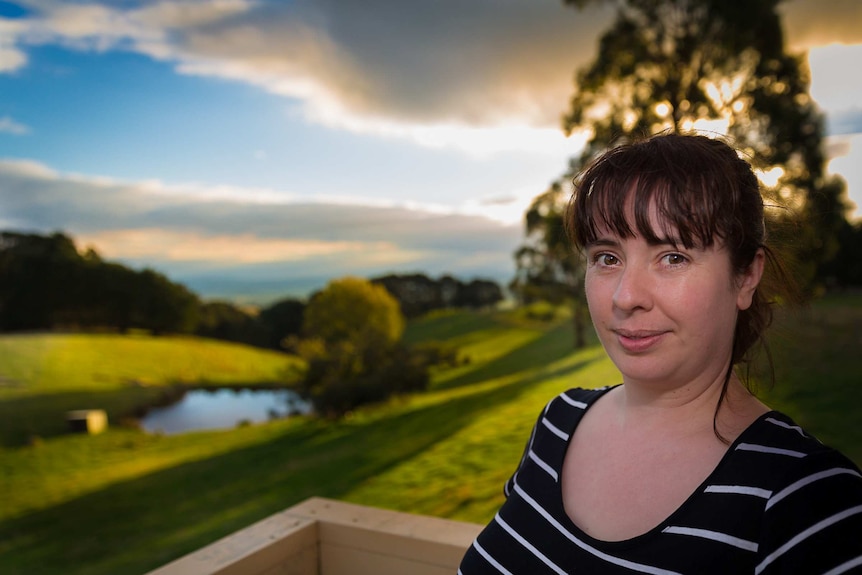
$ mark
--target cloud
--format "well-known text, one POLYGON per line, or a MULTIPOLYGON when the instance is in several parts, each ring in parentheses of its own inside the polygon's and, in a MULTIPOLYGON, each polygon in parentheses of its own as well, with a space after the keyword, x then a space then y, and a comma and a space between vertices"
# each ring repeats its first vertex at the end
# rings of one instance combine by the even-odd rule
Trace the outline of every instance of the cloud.
POLYGON ((0 160, 0 204, 4 205, 0 228, 41 231, 63 230, 79 241, 79 247, 92 246, 102 255, 137 267, 149 266, 180 279, 206 273, 209 277, 245 277, 250 285, 258 278, 335 277, 351 273, 365 276, 401 270, 507 277, 513 272, 511 255, 521 239, 521 227, 437 207, 393 205, 365 205, 358 201, 316 200, 251 192, 218 189, 209 194, 206 188, 191 186, 169 186, 156 182, 126 182, 56 172, 36 162, 0 160))
POLYGON ((862 43, 862 27, 858 26, 862 19, 862 4, 857 0, 831 0, 827 3, 820 0, 796 0, 783 3, 778 7, 784 18, 784 25, 789 48, 795 51, 805 50, 830 43, 853 44, 862 43))
POLYGON ((862 132, 857 134, 833 136, 826 139, 826 148, 830 158, 828 165, 829 171, 834 174, 840 174, 845 180, 847 184, 848 198, 853 205, 851 217, 857 220, 862 219, 862 174, 862 132))
POLYGON ((13 72, 25 66, 27 62, 27 56, 23 51, 15 46, 15 39, 26 29, 21 23, 0 17, 0 73, 8 73, 13 72))
MULTIPOLYGON (((613 2, 581 10, 565 7, 560 0, 439 0, 432 2, 405 2, 401 0, 296 0, 288 3, 239 0, 62 3, 49 0, 29 0, 29 17, 0 22, 0 71, 18 69, 27 63, 22 46, 55 43, 79 50, 131 50, 173 65, 179 73, 214 77, 251 84, 294 102, 308 121, 355 132, 406 139, 423 146, 493 153, 512 149, 538 151, 560 148, 559 125, 570 95, 574 71, 594 57, 597 37, 613 19, 613 2)), ((795 50, 808 49, 829 42, 862 43, 862 5, 856 0, 798 0, 782 4, 789 46, 795 50)))
POLYGON ((13 47, 53 43, 82 51, 131 50, 171 64, 180 72, 249 83, 295 102, 307 120, 335 128, 411 140, 423 146, 480 149, 491 139, 501 149, 543 149, 560 144, 556 135, 572 86, 572 72, 595 52, 595 38, 610 20, 610 9, 573 10, 557 0, 403 2, 399 0, 299 0, 292 2, 256 2, 241 0, 84 4, 31 0, 29 18, 16 20, 13 47))
POLYGON ((857 74, 847 72, 855 69, 862 58, 862 44, 850 46, 833 43, 825 46, 814 48, 809 51, 809 62, 812 72, 811 96, 825 109, 835 112, 847 114, 852 113, 858 117, 862 114, 859 97, 862 92, 862 78, 857 74))
POLYGON ((21 135, 29 133, 30 130, 28 126, 22 124, 7 116, 3 117, 0 117, 0 133, 9 133, 15 135, 21 135))

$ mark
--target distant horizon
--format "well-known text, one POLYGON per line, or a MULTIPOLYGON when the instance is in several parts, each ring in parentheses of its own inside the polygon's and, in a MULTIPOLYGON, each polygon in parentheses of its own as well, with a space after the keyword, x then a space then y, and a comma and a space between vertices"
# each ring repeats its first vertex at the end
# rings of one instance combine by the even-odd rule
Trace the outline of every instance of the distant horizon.
MULTIPOLYGON (((322 277, 304 277, 273 280, 253 280, 249 282, 233 278, 212 278, 198 277, 188 278, 184 281, 171 279, 185 286, 206 301, 226 301, 239 305, 247 305, 265 307, 279 300, 291 298, 306 301, 315 292, 322 289, 330 282, 340 278, 320 276, 322 277)), ((433 280, 438 280, 447 275, 465 283, 475 280, 486 280, 496 282, 506 295, 509 291, 507 285, 515 275, 514 269, 508 277, 502 274, 495 277, 490 274, 479 274, 471 275, 447 273, 431 273, 419 270, 387 272, 354 276, 369 280, 392 274, 402 276, 407 275, 422 274, 433 280)))

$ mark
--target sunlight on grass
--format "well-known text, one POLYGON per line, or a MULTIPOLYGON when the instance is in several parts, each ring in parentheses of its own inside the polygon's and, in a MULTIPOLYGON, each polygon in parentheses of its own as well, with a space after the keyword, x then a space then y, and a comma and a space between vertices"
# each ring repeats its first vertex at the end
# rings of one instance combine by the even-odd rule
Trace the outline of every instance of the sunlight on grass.
POLYGON ((207 382, 214 384, 236 381, 278 381, 293 369, 295 361, 282 354, 229 343, 190 337, 166 337, 65 334, 40 334, 21 336, 0 336, 0 371, 4 384, 0 386, 0 398, 46 391, 115 389, 126 385, 163 385, 177 383, 207 382))
POLYGON ((37 335, 0 335, 0 444, 13 445, 22 443, 33 437, 54 436, 66 432, 65 413, 70 410, 99 408, 106 410, 112 425, 116 425, 142 407, 163 401, 174 385, 224 385, 237 386, 287 384, 301 376, 303 364, 292 356, 242 345, 190 337, 163 337, 106 335, 36 334, 37 335))

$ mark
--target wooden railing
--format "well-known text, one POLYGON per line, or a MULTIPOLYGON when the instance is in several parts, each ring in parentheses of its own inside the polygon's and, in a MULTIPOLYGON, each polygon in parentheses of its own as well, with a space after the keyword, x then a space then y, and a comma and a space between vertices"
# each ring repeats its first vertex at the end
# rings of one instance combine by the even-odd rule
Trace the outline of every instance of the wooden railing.
POLYGON ((149 573, 150 575, 454 575, 464 552, 481 529, 481 525, 374 508, 321 498, 311 498, 226 537, 149 573))

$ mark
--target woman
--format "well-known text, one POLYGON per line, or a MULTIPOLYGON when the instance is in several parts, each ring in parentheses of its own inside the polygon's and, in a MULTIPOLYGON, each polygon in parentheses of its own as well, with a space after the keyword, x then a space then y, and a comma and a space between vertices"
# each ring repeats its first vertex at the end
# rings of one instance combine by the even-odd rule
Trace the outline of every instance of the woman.
POLYGON ((505 486, 506 503, 465 554, 459 573, 466 575, 490 573, 537 574, 546 573, 759 574, 862 573, 862 474, 848 458, 821 444, 784 415, 758 401, 733 368, 745 362, 772 318, 762 279, 765 269, 781 269, 765 243, 763 204, 757 180, 748 164, 723 142, 701 136, 663 135, 608 151, 581 175, 567 216, 573 241, 586 255, 585 290, 591 317, 602 345, 623 376, 623 384, 598 390, 572 389, 553 399, 540 415, 518 469, 505 486))

